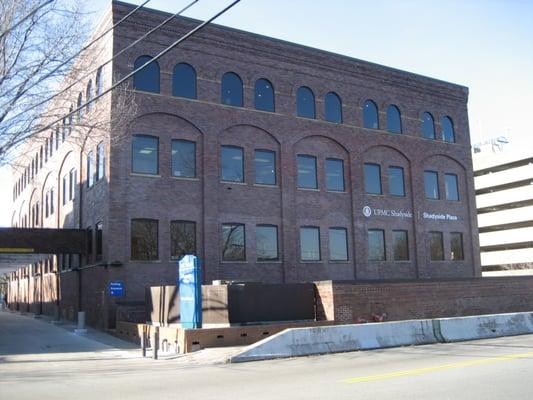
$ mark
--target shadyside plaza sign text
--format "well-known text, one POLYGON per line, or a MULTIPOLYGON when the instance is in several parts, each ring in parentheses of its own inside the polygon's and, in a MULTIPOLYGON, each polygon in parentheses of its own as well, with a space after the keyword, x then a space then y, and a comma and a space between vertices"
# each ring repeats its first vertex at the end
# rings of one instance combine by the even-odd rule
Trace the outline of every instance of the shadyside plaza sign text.
MULTIPOLYGON (((414 217, 411 211, 397 210, 390 209, 374 208, 368 206, 364 206, 362 210, 363 215, 366 217, 378 216, 381 217, 389 217, 405 219, 410 219, 414 217)), ((459 220, 458 216, 445 213, 445 214, 423 212, 418 214, 422 219, 426 219, 436 221, 455 221, 459 220)))

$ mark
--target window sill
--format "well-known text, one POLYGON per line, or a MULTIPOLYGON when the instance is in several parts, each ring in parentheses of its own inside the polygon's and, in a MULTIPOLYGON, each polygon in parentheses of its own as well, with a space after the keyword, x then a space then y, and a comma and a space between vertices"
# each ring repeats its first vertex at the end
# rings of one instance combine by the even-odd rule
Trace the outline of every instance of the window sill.
POLYGON ((132 172, 131 171, 130 176, 142 177, 155 178, 161 178, 161 175, 159 174, 152 174, 136 173, 132 172))
POLYGON ((327 193, 334 193, 343 194, 347 194, 348 192, 344 190, 342 191, 338 190, 340 191, 334 190, 326 190, 327 193))
POLYGON ((229 184, 236 185, 247 186, 247 183, 245 182, 230 181, 226 181, 222 180, 219 182, 222 184, 229 184))
POLYGON ((248 264, 248 261, 241 261, 243 260, 239 261, 230 261, 224 260, 219 262, 222 264, 248 264))
POLYGON ((319 192, 321 191, 317 188, 305 188, 297 187, 297 190, 313 192, 319 192))
POLYGON ((131 260, 130 258, 129 263, 136 264, 159 264, 163 262, 160 260, 131 260))
POLYGON ((329 263, 336 264, 351 264, 350 260, 329 260, 329 263))
POLYGON ((196 181, 196 182, 200 181, 200 179, 196 177, 186 177, 176 176, 172 175, 171 178, 176 180, 189 181, 196 181))
POLYGON ((266 260, 257 260, 257 264, 280 264, 284 263, 280 260, 274 260, 270 261, 266 260))
POLYGON ((304 264, 319 264, 323 263, 323 260, 299 260, 299 263, 304 264))
POLYGON ((253 186, 255 187, 272 188, 280 188, 280 186, 276 184, 264 184, 254 183, 253 186))

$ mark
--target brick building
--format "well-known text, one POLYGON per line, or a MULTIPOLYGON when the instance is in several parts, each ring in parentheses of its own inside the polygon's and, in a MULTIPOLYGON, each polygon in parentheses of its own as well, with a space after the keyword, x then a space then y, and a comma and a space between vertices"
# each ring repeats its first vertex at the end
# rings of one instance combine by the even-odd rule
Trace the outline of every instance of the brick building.
MULTIPOLYGON (((42 150, 21 170, 15 171, 13 226, 62 227, 86 229, 90 235, 87 254, 80 256, 58 255, 12 274, 12 280, 23 280, 40 270, 57 290, 50 289, 49 302, 60 292, 58 303, 65 317, 72 316, 77 307, 87 311, 90 324, 107 327, 113 324, 116 300, 109 297, 106 289, 109 281, 124 281, 125 295, 120 302, 143 300, 145 285, 174 284, 177 276, 176 260, 185 252, 194 252, 202 259, 205 283, 218 279, 275 282, 456 278, 480 277, 480 266, 467 109, 468 88, 332 53, 211 24, 136 74, 132 82, 137 110, 125 132, 110 131, 105 137, 81 151, 55 130, 42 150)), ((143 64, 200 23, 189 18, 177 18, 99 70, 88 89, 89 81, 79 87, 78 103, 143 64)), ((94 64, 102 64, 170 15, 144 8, 119 25, 102 43, 94 64)), ((132 10, 133 5, 115 1, 99 27, 101 32, 132 10)), ((97 105, 114 113, 113 98, 97 105)), ((92 118, 88 109, 84 118, 92 118)))

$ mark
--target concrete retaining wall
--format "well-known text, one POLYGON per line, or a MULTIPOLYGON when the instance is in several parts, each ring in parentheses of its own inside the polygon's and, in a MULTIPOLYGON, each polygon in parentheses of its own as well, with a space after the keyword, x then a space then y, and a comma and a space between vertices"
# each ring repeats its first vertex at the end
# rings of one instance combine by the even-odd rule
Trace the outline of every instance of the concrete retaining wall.
POLYGON ((468 340, 533 333, 533 312, 486 315, 467 317, 402 321, 370 324, 342 325, 327 327, 289 329, 252 345, 230 358, 229 362, 241 362, 329 353, 435 343, 468 340))

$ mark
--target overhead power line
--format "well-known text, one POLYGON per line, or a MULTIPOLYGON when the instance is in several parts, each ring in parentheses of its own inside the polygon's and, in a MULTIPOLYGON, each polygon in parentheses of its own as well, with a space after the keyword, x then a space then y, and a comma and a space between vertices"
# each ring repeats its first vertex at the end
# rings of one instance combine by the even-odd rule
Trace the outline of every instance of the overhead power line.
MULTIPOLYGON (((135 8, 109 28, 101 34, 95 38, 66 60, 62 62, 35 82, 27 87, 21 94, 26 93, 40 83, 47 79, 51 77, 64 66, 73 60, 77 57, 83 52, 88 49, 107 34, 129 18, 132 15, 149 2, 152 0, 145 0, 144 2, 135 8)), ((41 105, 45 103, 56 96, 52 96, 52 97, 44 100, 38 103, 33 105, 28 109, 24 110, 23 113, 30 111, 41 105)), ((46 2, 43 6, 49 4, 54 0, 46 2)), ((6 103, 2 105, 1 104, 0 108, 6 107, 6 103)), ((12 118, 18 117, 21 113, 16 116, 12 118)), ((34 12, 38 11, 36 9, 34 12)))
POLYGON ((203 28, 217 18, 222 15, 242 0, 234 0, 233 2, 210 18, 199 25, 177 40, 163 50, 151 59, 138 68, 135 69, 110 87, 81 106, 74 109, 65 115, 33 133, 34 135, 51 128, 57 123, 61 122, 63 118, 67 118, 75 114, 80 110, 89 104, 94 102, 125 82, 137 73, 166 54, 175 47, 203 28))
MULTIPOLYGON (((15 119, 22 114, 32 110, 56 98, 78 84, 78 83, 94 73, 99 69, 110 63, 123 53, 145 39, 154 32, 162 27, 197 3, 200 0, 193 0, 192 2, 150 30, 121 50, 115 54, 107 61, 86 73, 82 76, 74 81, 64 88, 36 104, 11 118, 15 119)), ((143 5, 141 5, 134 10, 136 10, 143 5)), ((132 15, 133 11, 127 15, 132 15)), ((125 16, 122 20, 121 21, 125 20, 125 16)), ((114 26, 118 26, 118 22, 117 24, 114 26)))

